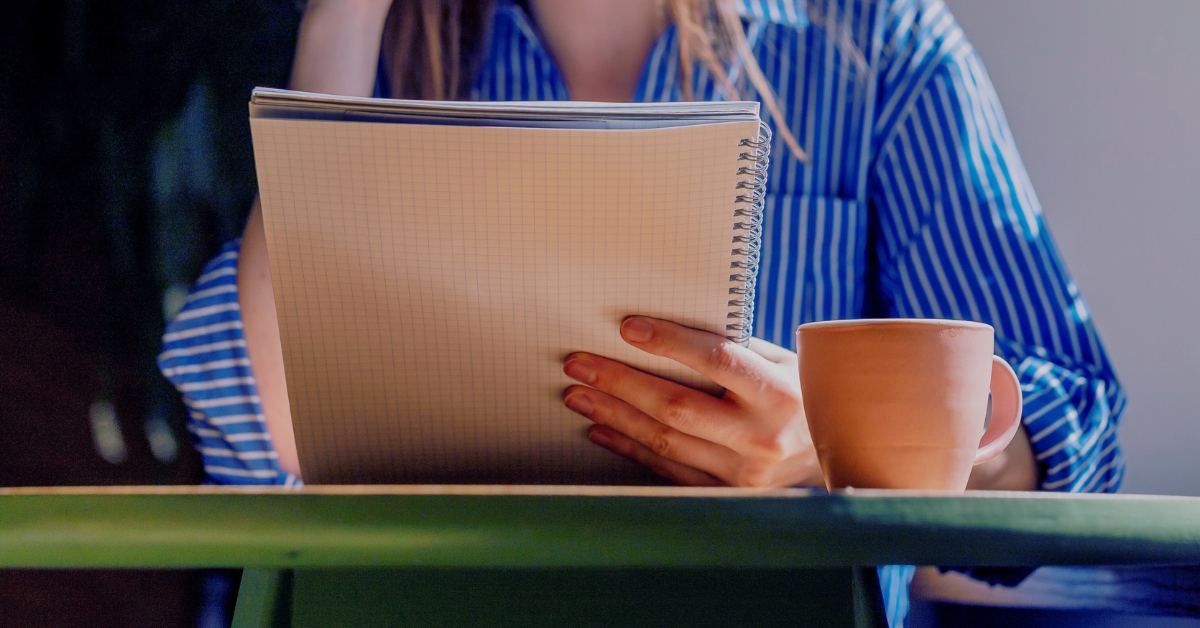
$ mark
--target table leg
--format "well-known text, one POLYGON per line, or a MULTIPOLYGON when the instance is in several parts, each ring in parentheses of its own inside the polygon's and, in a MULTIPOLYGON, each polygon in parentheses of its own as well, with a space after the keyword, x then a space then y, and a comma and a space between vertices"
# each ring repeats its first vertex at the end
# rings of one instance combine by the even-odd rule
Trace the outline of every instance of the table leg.
POLYGON ((888 628, 885 604, 883 598, 877 567, 872 566, 860 567, 852 567, 852 586, 854 621, 855 628, 888 628))
POLYGON ((247 568, 243 571, 231 628, 290 628, 292 611, 293 571, 288 569, 247 568))

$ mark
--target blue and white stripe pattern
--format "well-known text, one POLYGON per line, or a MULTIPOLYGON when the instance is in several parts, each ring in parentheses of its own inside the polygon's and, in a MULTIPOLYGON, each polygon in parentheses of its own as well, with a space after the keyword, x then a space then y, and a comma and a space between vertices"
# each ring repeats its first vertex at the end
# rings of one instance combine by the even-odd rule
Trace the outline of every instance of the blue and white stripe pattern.
MULTIPOLYGON (((775 133, 756 308, 756 336, 794 348, 794 329, 804 322, 871 316, 959 318, 987 322, 997 329, 996 351, 1014 366, 1026 396, 1023 420, 1044 473, 1043 489, 1066 491, 1116 491, 1125 470, 1115 434, 1125 400, 1076 285, 1059 258, 994 91, 979 59, 942 0, 739 0, 750 46, 785 111, 786 123, 812 157, 806 164, 795 158, 775 133)), ((186 307, 167 331, 161 366, 184 394, 211 481, 223 483, 292 483, 272 456, 245 351, 236 302, 234 273, 237 247, 233 243, 206 269, 186 307)), ((568 99, 566 86, 520 3, 509 0, 496 9, 490 50, 471 97, 486 100, 568 99)), ((668 28, 650 53, 634 99, 641 101, 679 100, 684 96, 675 30, 668 28)), ((893 625, 903 625, 911 567, 880 570, 893 625)), ((727 97, 703 68, 694 73, 693 93, 698 100, 727 97)))
POLYGON ((240 240, 226 245, 218 256, 207 264, 182 309, 169 325, 163 337, 163 350, 158 359, 160 369, 182 394, 190 416, 188 428, 201 455, 209 482, 224 484, 273 484, 296 486, 299 480, 279 467, 277 454, 268 434, 246 348, 237 296, 236 272, 240 240))

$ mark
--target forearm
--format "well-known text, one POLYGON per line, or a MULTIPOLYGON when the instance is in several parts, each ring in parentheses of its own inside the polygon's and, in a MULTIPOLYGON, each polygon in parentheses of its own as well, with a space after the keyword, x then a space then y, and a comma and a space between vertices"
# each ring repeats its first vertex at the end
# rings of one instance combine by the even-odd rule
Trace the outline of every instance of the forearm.
POLYGON ((239 256, 237 278, 238 300, 247 352, 266 424, 283 470, 300 477, 300 472, 286 386, 283 358, 260 205, 256 200, 252 209, 243 238, 239 256))
MULTIPOLYGON (((383 25, 392 0, 308 0, 300 28, 290 87, 298 90, 352 96, 371 96, 375 80, 383 25)), ((267 253, 264 227, 260 204, 255 200, 242 240, 237 276, 238 296, 247 351, 267 426, 283 469, 299 478, 300 472, 287 394, 281 344, 267 253)))
POLYGON ((368 97, 372 95, 380 51, 380 45, 385 19, 392 0, 308 0, 300 27, 290 86, 297 90, 351 96, 368 97))

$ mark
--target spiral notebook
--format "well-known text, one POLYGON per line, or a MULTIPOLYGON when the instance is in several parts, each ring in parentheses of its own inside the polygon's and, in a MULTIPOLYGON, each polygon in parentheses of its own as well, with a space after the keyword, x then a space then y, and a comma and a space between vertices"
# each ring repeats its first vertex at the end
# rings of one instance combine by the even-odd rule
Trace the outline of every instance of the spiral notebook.
POLYGON ((770 134, 753 102, 625 104, 589 103, 462 103, 361 99, 257 89, 251 100, 251 127, 291 410, 302 471, 308 483, 503 483, 640 484, 654 481, 647 471, 586 441, 588 421, 563 407, 561 392, 572 383, 561 371, 563 359, 573 351, 592 352, 706 391, 720 393, 715 385, 687 367, 630 348, 619 336, 619 323, 631 313, 659 317, 745 342, 749 341, 770 134))

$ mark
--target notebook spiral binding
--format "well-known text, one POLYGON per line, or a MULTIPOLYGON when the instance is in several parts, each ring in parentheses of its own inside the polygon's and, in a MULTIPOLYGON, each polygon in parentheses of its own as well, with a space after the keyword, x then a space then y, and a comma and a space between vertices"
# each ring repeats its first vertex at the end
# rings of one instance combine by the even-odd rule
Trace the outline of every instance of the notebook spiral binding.
POLYGON ((726 317, 737 320, 726 325, 726 329, 734 333, 725 337, 744 346, 749 345, 753 327, 755 286, 760 261, 767 177, 772 134, 768 124, 760 121, 758 139, 741 139, 739 146, 749 149, 739 154, 738 161, 750 162, 738 168, 737 175, 750 177, 740 180, 735 187, 739 192, 734 201, 739 205, 733 215, 739 219, 734 225, 734 230, 740 232, 731 240, 737 246, 730 253, 740 259, 731 262, 731 268, 736 271, 729 278, 735 285, 729 288, 729 294, 734 295, 727 304, 733 309, 726 317))

